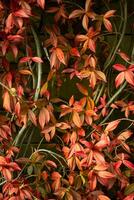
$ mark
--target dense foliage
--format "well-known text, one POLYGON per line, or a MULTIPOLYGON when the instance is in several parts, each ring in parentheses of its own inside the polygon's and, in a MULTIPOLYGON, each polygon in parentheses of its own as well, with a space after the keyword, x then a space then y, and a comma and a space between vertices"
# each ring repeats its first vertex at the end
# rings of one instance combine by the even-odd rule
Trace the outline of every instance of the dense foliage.
MULTIPOLYGON (((71 200, 107 200, 111 199, 126 200, 134 200, 134 167, 133 160, 134 144, 133 140, 134 108, 133 94, 134 88, 134 50, 132 45, 129 52, 125 52, 121 47, 126 30, 129 30, 128 23, 128 18, 133 17, 133 12, 128 14, 127 0, 118 0, 115 4, 113 0, 97 1, 91 0, 75 1, 59 0, 37 0, 0 0, 0 85, 1 89, 0 108, 0 171, 1 175, 0 184, 0 200, 23 200, 27 199, 42 200, 56 199, 71 200)), ((130 32, 133 32, 133 24, 132 24, 130 32)))

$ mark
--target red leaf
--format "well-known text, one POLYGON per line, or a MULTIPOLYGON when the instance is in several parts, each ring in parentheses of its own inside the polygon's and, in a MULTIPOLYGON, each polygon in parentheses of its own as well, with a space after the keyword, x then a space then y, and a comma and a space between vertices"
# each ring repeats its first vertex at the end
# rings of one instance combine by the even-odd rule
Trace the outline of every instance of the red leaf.
POLYGON ((63 51, 59 48, 56 48, 56 54, 59 61, 65 65, 65 59, 63 51))
POLYGON ((108 124, 106 128, 105 127, 105 131, 113 131, 115 128, 116 130, 116 128, 120 122, 119 120, 114 120, 116 121, 113 121, 109 123, 108 124))
POLYGON ((133 170, 134 170, 134 164, 127 160, 123 160, 123 164, 129 168, 133 170))
POLYGON ((89 49, 95 53, 96 47, 96 45, 94 41, 95 40, 89 39, 88 44, 89 49))
POLYGON ((43 9, 45 8, 45 0, 37 0, 38 5, 43 9))
POLYGON ((119 73, 115 80, 115 84, 116 88, 120 86, 123 82, 125 80, 125 76, 124 72, 120 72, 122 73, 119 73))
POLYGON ((29 14, 28 16, 27 13, 22 9, 19 10, 15 12, 14 13, 15 16, 20 17, 29 18, 29 14))
POLYGON ((16 58, 18 54, 18 49, 15 45, 11 45, 11 47, 14 57, 16 58))
POLYGON ((10 41, 13 42, 21 42, 24 38, 22 36, 15 34, 17 35, 10 35, 6 38, 10 41))
POLYGON ((111 22, 107 19, 104 18, 103 22, 104 20, 104 25, 106 29, 110 32, 112 32, 112 26, 111 22))
POLYGON ((124 65, 120 64, 116 64, 112 66, 114 67, 113 68, 119 71, 125 71, 126 69, 126 67, 124 65))
POLYGON ((80 54, 77 48, 71 48, 70 50, 70 54, 73 56, 80 57, 80 54))
POLYGON ((37 63, 43 63, 43 60, 39 57, 32 57, 31 60, 37 63))
POLYGON ((25 57, 21 58, 19 62, 22 63, 30 61, 31 57, 25 57))
POLYGON ((113 165, 116 170, 118 170, 122 164, 122 161, 120 160, 116 162, 113 164, 113 165))
POLYGON ((118 55, 119 53, 120 57, 126 61, 129 61, 130 59, 128 55, 126 53, 122 52, 119 50, 118 55))

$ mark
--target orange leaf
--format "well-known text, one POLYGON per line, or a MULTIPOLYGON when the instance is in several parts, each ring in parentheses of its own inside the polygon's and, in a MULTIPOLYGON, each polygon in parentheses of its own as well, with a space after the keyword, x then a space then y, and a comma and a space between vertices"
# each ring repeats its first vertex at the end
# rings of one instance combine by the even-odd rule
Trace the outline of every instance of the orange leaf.
POLYGON ((79 17, 84 13, 84 10, 76 9, 78 10, 74 10, 69 16, 69 19, 79 17))
POLYGON ((9 91, 6 91, 3 96, 3 107, 9 112, 11 112, 10 97, 10 96, 8 92, 9 91))
POLYGON ((12 177, 12 175, 9 169, 4 168, 2 171, 3 175, 6 180, 11 181, 12 177))
POLYGON ((77 35, 76 37, 76 41, 83 42, 87 40, 88 38, 88 36, 84 35, 77 35))
POLYGON ((115 176, 115 175, 107 171, 101 171, 97 172, 98 176, 100 176, 102 178, 107 178, 105 179, 110 178, 116 177, 115 176))
POLYGON ((85 7, 85 11, 89 11, 92 4, 92 0, 86 0, 85 7))
POLYGON ((92 88, 94 88, 96 84, 96 77, 94 72, 91 72, 90 80, 90 84, 92 88))
POLYGON ((134 86, 134 75, 132 71, 128 70, 124 72, 125 74, 125 78, 128 83, 134 86))
POLYGON ((70 100, 69 98, 69 106, 72 106, 73 105, 75 100, 74 101, 74 96, 71 96, 70 100))
POLYGON ((45 8, 45 0, 37 0, 38 5, 43 9, 45 8))
POLYGON ((128 130, 123 132, 116 138, 119 140, 125 141, 126 140, 130 137, 131 137, 132 133, 132 132, 128 130))
POLYGON ((56 56, 56 52, 54 51, 53 51, 50 57, 50 64, 52 69, 53 67, 56 63, 56 58, 57 60, 56 56))
POLYGON ((72 119, 75 125, 80 128, 82 124, 81 121, 80 117, 78 113, 74 111, 73 114, 73 115, 72 119))
POLYGON ((59 48, 56 48, 56 54, 59 61, 65 65, 65 59, 63 51, 59 48))
POLYGON ((28 110, 28 114, 29 118, 35 126, 37 126, 37 122, 36 117, 33 111, 32 110, 28 110))
POLYGON ((89 183, 90 185, 90 189, 91 191, 95 190, 97 184, 97 180, 96 176, 92 176, 90 179, 89 183))
POLYGON ((87 15, 84 15, 82 22, 82 25, 85 30, 88 31, 88 27, 89 19, 87 15))
POLYGON ((32 72, 28 70, 24 69, 23 70, 19 70, 19 73, 25 75, 32 75, 32 72))
POLYGON ((105 131, 113 131, 115 128, 116 130, 116 128, 120 122, 119 120, 114 120, 116 121, 113 121, 109 123, 108 124, 106 128, 105 127, 105 131))
POLYGON ((97 73, 99 79, 105 81, 106 83, 106 77, 104 73, 100 71, 96 70, 95 72, 97 73))
POLYGON ((44 125, 48 123, 50 119, 50 115, 47 109, 43 107, 40 111, 39 116, 39 123, 42 129, 44 128, 44 125))
POLYGON ((86 88, 82 85, 80 83, 76 83, 76 85, 80 92, 86 96, 88 96, 88 92, 86 88))
POLYGON ((107 11, 104 15, 104 18, 108 18, 114 16, 114 15, 116 11, 117 10, 111 10, 107 11))
POLYGON ((52 167, 57 168, 57 167, 56 163, 50 160, 48 160, 46 161, 47 165, 48 165, 52 167))
POLYGON ((48 82, 45 82, 41 88, 40 93, 41 96, 45 93, 48 87, 48 82))
POLYGON ((20 114, 20 109, 21 111, 20 104, 18 101, 15 106, 15 113, 18 117, 20 114))
POLYGON ((104 163, 101 163, 97 164, 94 168, 94 170, 100 171, 105 170, 108 168, 108 167, 109 166, 104 163))
POLYGON ((59 172, 53 172, 51 175, 52 180, 56 180, 61 178, 61 174, 60 176, 59 172))
POLYGON ((104 195, 99 195, 97 200, 110 200, 110 198, 104 195))

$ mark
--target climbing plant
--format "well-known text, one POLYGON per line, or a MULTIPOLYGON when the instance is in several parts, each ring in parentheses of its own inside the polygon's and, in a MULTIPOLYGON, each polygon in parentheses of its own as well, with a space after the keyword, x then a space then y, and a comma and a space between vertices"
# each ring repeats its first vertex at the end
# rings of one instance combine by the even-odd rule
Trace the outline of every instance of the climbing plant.
POLYGON ((75 1, 59 0, 0 0, 0 123, 0 200, 11 200, 51 200, 113 200, 134 200, 134 160, 133 156, 134 150, 133 134, 134 126, 134 102, 133 98, 134 90, 134 53, 133 34, 134 28, 132 2, 125 0, 105 0, 99 1, 91 0, 75 1))

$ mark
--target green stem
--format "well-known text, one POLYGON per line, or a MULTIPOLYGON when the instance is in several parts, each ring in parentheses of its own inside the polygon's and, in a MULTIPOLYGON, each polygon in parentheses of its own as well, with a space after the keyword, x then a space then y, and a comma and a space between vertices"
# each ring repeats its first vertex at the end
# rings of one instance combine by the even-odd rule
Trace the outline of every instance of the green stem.
MULTIPOLYGON (((38 80, 37 78, 37 83, 34 99, 36 101, 38 99, 41 85, 42 70, 42 63, 37 63, 37 76, 38 80)), ((41 52, 40 43, 37 35, 33 27, 31 27, 32 32, 34 37, 35 42, 37 51, 37 56, 41 58, 42 57, 41 52)))
POLYGON ((106 105, 107 108, 116 98, 123 90, 126 86, 127 84, 127 82, 124 82, 124 83, 119 89, 111 98, 106 105))
POLYGON ((109 120, 109 118, 113 112, 114 110, 113 108, 108 114, 99 125, 100 125, 107 121, 108 118, 109 120))
POLYGON ((13 145, 17 146, 21 137, 22 136, 24 131, 25 131, 26 127, 27 126, 23 125, 16 137, 13 143, 13 145))
POLYGON ((13 96, 15 96, 15 94, 13 94, 13 93, 10 88, 9 88, 1 82, 0 81, 0 85, 4 88, 13 96))
POLYGON ((112 54, 111 58, 110 58, 108 63, 105 64, 105 66, 104 70, 106 70, 110 64, 112 62, 115 55, 123 39, 125 33, 127 22, 127 2, 124 0, 124 22, 122 30, 122 33, 120 38, 116 46, 116 48, 115 48, 113 53, 112 54))
POLYGON ((100 89, 100 91, 98 95, 97 96, 96 101, 95 99, 95 104, 96 106, 99 100, 101 95, 102 95, 105 88, 105 84, 104 83, 100 89))

